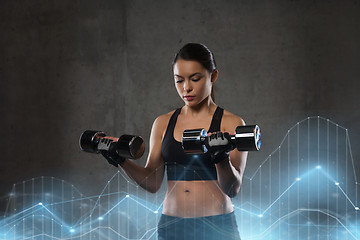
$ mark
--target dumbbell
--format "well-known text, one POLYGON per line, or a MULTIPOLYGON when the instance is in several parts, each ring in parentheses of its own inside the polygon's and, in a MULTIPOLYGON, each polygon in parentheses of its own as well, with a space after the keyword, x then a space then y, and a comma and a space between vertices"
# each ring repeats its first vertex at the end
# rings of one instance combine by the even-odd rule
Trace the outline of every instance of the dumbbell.
POLYGON ((85 130, 80 137, 79 143, 81 150, 91 153, 100 153, 101 150, 108 151, 110 148, 110 146, 115 145, 116 153, 120 156, 125 158, 138 159, 143 155, 145 148, 144 140, 140 136, 130 135, 123 135, 118 138, 109 136, 107 136, 103 131, 85 130))
MULTIPOLYGON (((261 144, 261 138, 260 129, 258 125, 250 125, 246 126, 238 126, 235 131, 235 135, 230 135, 230 143, 233 147, 238 149, 240 151, 259 151, 261 144)), ((209 144, 209 138, 205 129, 193 129, 189 130, 185 130, 183 133, 182 142, 183 149, 186 154, 202 154, 207 152, 210 147, 209 144)))

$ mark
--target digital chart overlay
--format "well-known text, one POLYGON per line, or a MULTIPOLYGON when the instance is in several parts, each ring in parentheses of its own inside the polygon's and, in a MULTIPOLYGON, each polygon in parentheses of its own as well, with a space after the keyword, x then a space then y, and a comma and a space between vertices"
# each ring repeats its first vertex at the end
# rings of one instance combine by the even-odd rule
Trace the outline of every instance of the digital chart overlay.
MULTIPOLYGON (((297 123, 289 130, 277 148, 253 170, 246 169, 240 193, 232 199, 240 234, 242 239, 345 239, 360 239, 359 204, 359 185, 357 163, 353 158, 348 130, 328 119, 320 117, 310 117, 297 123)), ((59 179, 48 177, 41 177, 28 180, 15 184, 9 196, 5 214, 0 219, 0 240, 35 239, 157 239, 157 224, 160 217, 167 184, 163 182, 161 189, 155 194, 147 193, 128 178, 124 172, 118 171, 105 185, 101 193, 95 196, 85 196, 72 184, 59 179)))

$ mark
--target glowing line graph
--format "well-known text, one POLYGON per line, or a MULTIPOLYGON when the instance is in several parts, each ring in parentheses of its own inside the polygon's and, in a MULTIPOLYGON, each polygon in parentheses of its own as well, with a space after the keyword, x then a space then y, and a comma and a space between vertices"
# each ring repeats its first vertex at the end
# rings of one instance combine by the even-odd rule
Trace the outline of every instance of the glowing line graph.
MULTIPOLYGON (((36 216, 48 219, 51 221, 58 223, 61 227, 64 227, 74 231, 71 231, 74 233, 80 226, 82 224, 70 226, 60 219, 42 203, 39 203, 21 212, 26 212, 34 208, 39 208, 33 212, 18 219, 16 219, 12 222, 6 224, 9 226, 12 225, 5 235, 13 230, 17 223, 20 223, 27 220, 29 218, 33 218, 36 216), (38 210, 45 209, 53 217, 45 216, 42 214, 36 215, 33 213, 40 211, 38 210)), ((97 219, 101 221, 105 216, 110 214, 113 210, 125 200, 129 199, 148 210, 151 212, 156 213, 156 210, 153 210, 130 196, 128 193, 123 199, 122 199, 114 206, 107 212, 97 219)), ((28 238, 44 236, 50 237, 53 239, 71 239, 80 237, 88 234, 97 229, 111 229, 115 233, 120 236, 126 239, 130 239, 122 235, 111 227, 97 227, 88 232, 83 233, 82 235, 66 238, 62 238, 52 237, 50 235, 44 234, 35 235, 28 238)), ((148 232, 155 231, 156 227, 148 230, 143 235, 145 236, 148 232)), ((20 213, 16 214, 19 215, 20 213)), ((139 238, 142 239, 144 238, 139 238)))
MULTIPOLYGON (((345 164, 343 163, 341 164, 345 165, 347 170, 348 150, 349 152, 353 176, 355 180, 355 201, 351 200, 351 197, 343 189, 340 185, 339 181, 335 181, 333 177, 331 177, 328 173, 324 171, 319 164, 314 170, 319 169, 322 174, 326 176, 328 180, 332 182, 341 192, 346 199, 356 211, 354 211, 358 213, 359 207, 355 205, 359 203, 357 201, 358 197, 358 193, 357 184, 358 186, 357 178, 354 161, 352 153, 349 135, 347 129, 327 119, 319 117, 310 117, 299 122, 290 129, 285 136, 281 142, 278 148, 275 149, 258 167, 250 177, 244 176, 245 179, 249 180, 249 184, 251 185, 256 176, 260 173, 262 169, 265 164, 271 165, 272 158, 277 152, 278 156, 279 163, 282 156, 280 152, 284 144, 286 139, 290 142, 290 138, 289 135, 295 128, 299 129, 299 125, 307 121, 310 127, 309 119, 317 119, 319 127, 319 120, 325 120, 327 123, 327 135, 326 133, 327 138, 326 142, 329 149, 329 123, 330 123, 336 126, 336 144, 339 144, 338 138, 339 128, 345 130, 346 136, 345 164)), ((296 181, 292 182, 289 187, 286 188, 284 192, 283 192, 277 197, 275 201, 273 201, 267 209, 260 214, 258 213, 254 213, 250 211, 246 210, 242 207, 238 208, 239 210, 244 211, 252 215, 252 216, 256 216, 263 219, 265 213, 286 193, 299 181, 303 179, 304 175, 296 178, 296 181)), ((317 158, 319 162, 320 156, 320 131, 318 126, 317 135, 317 143, 318 147, 317 152, 317 158)), ((340 225, 342 225, 350 234, 353 238, 358 239, 340 220, 333 215, 329 214, 332 217, 338 221, 340 225)), ((308 126, 308 159, 310 155, 310 140, 309 133, 310 131, 308 126)), ((338 154, 339 150, 336 146, 336 160, 339 160, 338 154)), ((288 148, 288 157, 290 160, 290 151, 288 148)), ((298 137, 297 141, 298 147, 300 142, 298 137)), ((327 150, 327 155, 329 158, 329 150, 327 150)), ((257 206, 251 205, 254 207, 259 210, 257 206)), ((299 153, 297 159, 300 159, 299 153)), ((325 213, 325 210, 320 212, 325 213)), ((284 219, 282 217, 277 219, 284 219)), ((307 174, 311 173, 310 170, 307 174)), ((360 232, 357 229, 356 232, 360 232)), ((252 237, 248 238, 252 240, 252 237)), ((248 202, 243 203, 247 204, 248 202)), ((305 208, 301 210, 305 210, 305 208)))
MULTIPOLYGON (((331 214, 321 210, 307 209, 298 209, 280 218, 276 221, 264 231, 257 236, 252 237, 249 239, 256 239, 259 237, 263 237, 266 233, 268 231, 273 227, 280 221, 292 215, 297 212, 302 211, 317 211, 327 215, 333 218, 343 226, 354 238, 354 239, 358 239, 351 232, 338 218, 331 214)), ((42 203, 39 203, 35 205, 16 214, 17 215, 28 211, 34 208, 39 207, 43 208, 53 216, 51 220, 57 222, 59 224, 68 228, 76 229, 80 226, 68 226, 62 221, 42 203)), ((268 210, 287 192, 288 192, 294 184, 301 180, 295 180, 275 201, 260 214, 254 213, 251 212, 239 207, 235 207, 241 211, 245 211, 255 216, 259 216, 263 217, 268 210)), ((149 208, 145 205, 133 198, 128 194, 122 199, 114 206, 103 215, 104 218, 107 215, 112 211, 126 199, 131 199, 136 203, 142 206, 148 210, 155 213, 155 210, 149 208)), ((334 183, 341 191, 353 206, 356 211, 356 207, 345 192, 342 189, 339 184, 335 180, 334 183)), ((314 173, 314 170, 318 170, 323 173, 323 169, 320 169, 316 167, 305 174, 300 178, 303 179, 305 175, 309 175, 310 173, 314 173)), ((24 215, 23 217, 15 220, 17 222, 24 221, 24 215)), ((119 234, 117 235, 124 237, 113 229, 111 230, 119 234)), ((328 178, 329 178, 329 174, 323 174, 328 178)), ((32 212, 31 217, 35 216, 32 212)), ((81 199, 77 199, 73 201, 78 201, 81 199)), ((60 204, 60 202, 56 202, 55 204, 60 204)), ((100 195, 95 197, 102 197, 100 195)), ((10 226, 13 222, 9 223, 10 226)), ((126 193, 125 191, 121 193, 126 193)), ((9 232, 13 229, 11 228, 9 232)), ((84 233, 85 235, 88 233, 84 233)), ((72 238, 67 238, 70 239, 72 238)))
POLYGON ((335 220, 344 227, 344 228, 354 239, 358 240, 360 238, 358 238, 341 222, 338 218, 331 214, 327 212, 317 209, 297 209, 283 216, 277 220, 272 224, 264 231, 257 235, 252 236, 249 238, 247 239, 260 239, 266 236, 265 234, 269 231, 276 225, 281 221, 296 213, 303 211, 306 212, 318 212, 328 216, 334 219, 335 220))
POLYGON ((356 174, 354 162, 352 153, 350 141, 348 131, 348 129, 338 124, 337 124, 330 120, 319 116, 312 116, 314 117, 310 117, 303 119, 304 120, 298 122, 288 130, 286 134, 283 138, 281 142, 277 148, 271 153, 269 155, 259 166, 250 177, 244 175, 244 178, 246 178, 250 180, 251 181, 256 175, 263 165, 270 160, 272 155, 281 148, 285 141, 289 136, 290 132, 300 125, 302 123, 311 119, 319 119, 327 121, 329 123, 331 123, 337 127, 338 127, 346 131, 346 140, 349 145, 350 156, 352 161, 353 171, 355 179, 355 183, 358 184, 357 179, 357 174, 356 174))
POLYGON ((242 206, 238 207, 236 207, 242 211, 245 211, 255 216, 262 217, 263 217, 268 210, 278 201, 279 201, 281 197, 291 190, 292 187, 302 179, 304 179, 306 175, 309 175, 315 172, 315 170, 317 170, 327 177, 325 178, 332 180, 335 186, 337 186, 338 190, 339 188, 343 194, 357 212, 359 209, 359 207, 355 206, 353 202, 340 186, 341 185, 337 182, 331 179, 334 179, 322 170, 324 169, 318 169, 320 168, 316 167, 315 168, 302 175, 302 177, 298 178, 287 188, 281 193, 279 197, 272 202, 266 209, 259 214, 260 213, 253 213, 242 208, 242 206))
MULTIPOLYGON (((297 158, 302 159, 299 154, 299 125, 307 123, 308 128, 306 137, 309 141, 302 144, 307 146, 308 168, 302 175, 298 174, 287 177, 289 184, 280 192, 280 184, 278 189, 279 194, 268 203, 259 206, 251 201, 246 200, 239 204, 234 204, 234 208, 255 218, 266 220, 267 226, 256 234, 249 234, 243 239, 258 239, 270 235, 282 225, 297 226, 336 229, 340 226, 348 233, 349 239, 360 239, 357 220, 359 209, 357 200, 358 186, 356 170, 351 148, 349 135, 347 129, 327 119, 319 117, 310 117, 299 122, 288 130, 280 145, 263 161, 250 177, 243 176, 249 180, 250 188, 265 176, 263 172, 269 164, 270 179, 271 181, 271 164, 279 164, 287 158, 288 162, 294 162, 290 156, 294 151, 289 149, 282 154, 286 140, 289 146, 291 134, 297 131, 297 158), (331 211, 328 206, 326 210, 318 208, 306 208, 300 207, 284 214, 276 207, 282 199, 287 199, 297 186, 297 191, 310 191, 309 184, 303 187, 300 183, 306 180, 311 181, 315 174, 319 182, 319 175, 325 176, 326 184, 319 185, 318 189, 329 188, 329 182, 334 186, 354 210, 356 220, 354 225, 349 224, 346 216, 350 213, 347 207, 345 208, 346 214, 331 211), (331 145, 331 140, 329 132, 330 124, 336 127, 336 146, 340 143, 338 137, 340 129, 345 131, 345 160, 342 164, 348 172, 348 164, 352 169, 355 184, 355 201, 347 192, 354 189, 348 187, 351 180, 346 179, 345 183, 340 183, 338 171, 334 177, 330 173, 329 145, 331 145), (328 166, 317 163, 310 166, 310 119, 318 120, 318 126, 315 144, 318 162, 321 154, 320 145, 320 134, 319 121, 325 121, 327 125, 327 139, 323 141, 327 146, 327 158, 325 157, 328 166), (299 220, 299 213, 313 213, 327 216, 335 221, 333 225, 321 223, 309 225, 299 223, 295 224, 286 221, 296 216, 299 220), (351 165, 347 163, 350 155, 351 165), (257 209, 256 213, 251 209, 257 209)), ((35 238, 40 236, 49 239, 77 239, 90 236, 94 233, 98 234, 100 239, 102 234, 104 239, 112 233, 123 239, 152 239, 156 232, 156 225, 149 226, 136 238, 124 234, 109 223, 101 224, 106 221, 110 222, 119 209, 123 209, 122 204, 128 204, 128 212, 139 205, 152 216, 155 220, 165 200, 158 204, 154 204, 135 195, 129 190, 130 186, 136 187, 136 193, 139 186, 133 183, 126 174, 118 171, 107 182, 99 195, 86 197, 71 184, 51 177, 56 182, 62 183, 63 201, 48 201, 44 200, 18 212, 14 210, 10 211, 11 205, 16 209, 20 202, 15 199, 21 196, 14 190, 27 189, 26 184, 32 183, 32 189, 36 180, 47 181, 43 177, 17 183, 23 187, 18 187, 15 183, 7 207, 7 211, 4 217, 0 222, 0 239, 22 239, 35 238), (23 229, 28 227, 26 221, 32 222, 33 226, 39 223, 34 223, 35 218, 42 223, 42 229, 46 228, 46 218, 61 231, 61 238, 56 232, 52 234, 44 233, 37 233, 34 229, 31 236, 26 236, 18 232, 18 227, 23 229), (79 204, 86 201, 86 209, 77 214, 78 220, 71 224, 64 218, 63 213, 59 214, 59 207, 69 204, 79 204), (110 185, 115 177, 125 179, 128 191, 120 190, 114 191, 110 185), (81 197, 66 198, 65 189, 67 185, 71 190, 72 194, 76 193, 81 197), (66 227, 68 233, 62 233, 66 227), (105 234, 101 231, 110 231, 105 234), (129 202, 133 203, 132 209, 129 202)), ((336 149, 336 160, 343 159, 337 155, 341 151, 337 146, 336 149)), ((308 218, 312 222, 310 216, 300 216, 308 218)), ((155 197, 160 197, 158 193, 155 197)), ((118 226, 123 225, 118 222, 118 226)), ((345 201, 340 203, 344 205, 345 201)))

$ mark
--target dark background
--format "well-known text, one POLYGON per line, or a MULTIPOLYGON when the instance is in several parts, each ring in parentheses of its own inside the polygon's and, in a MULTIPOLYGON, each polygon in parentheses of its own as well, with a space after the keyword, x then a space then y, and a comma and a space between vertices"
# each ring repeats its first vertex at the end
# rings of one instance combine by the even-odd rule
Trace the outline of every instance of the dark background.
MULTIPOLYGON (((348 128, 356 170, 360 168, 358 146, 360 142, 359 78, 360 40, 360 1, 125 1, 60 1, 36 0, 28 1, 8 0, 0 3, 0 112, 1 116, 0 141, 0 211, 4 210, 8 195, 14 183, 40 176, 51 176, 65 180, 73 184, 86 195, 99 194, 106 182, 117 170, 99 156, 81 152, 78 145, 79 136, 86 129, 103 130, 110 135, 119 136, 125 133, 142 135, 148 145, 151 126, 156 117, 182 105, 182 100, 178 96, 173 83, 171 61, 176 51, 187 42, 203 42, 214 52, 220 74, 215 89, 216 104, 242 117, 249 124, 260 124, 264 143, 260 152, 250 154, 245 175, 251 175, 259 165, 280 143, 289 128, 301 120, 310 116, 322 116, 348 128)), ((146 155, 137 162, 144 166, 146 155)))

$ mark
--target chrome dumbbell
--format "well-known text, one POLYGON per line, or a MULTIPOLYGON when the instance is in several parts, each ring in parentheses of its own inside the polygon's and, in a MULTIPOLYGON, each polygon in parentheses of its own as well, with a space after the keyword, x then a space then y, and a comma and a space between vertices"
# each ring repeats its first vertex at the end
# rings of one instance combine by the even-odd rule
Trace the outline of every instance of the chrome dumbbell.
MULTIPOLYGON (((238 126, 235 131, 235 135, 230 135, 230 141, 226 144, 231 144, 235 148, 236 148, 240 151, 259 151, 261 144, 261 136, 260 129, 258 125, 250 125, 246 126, 238 126)), ((185 153, 190 154, 199 154, 206 153, 211 146, 209 144, 209 138, 205 129, 193 129, 189 130, 185 130, 183 133, 182 144, 185 153)))
POLYGON ((123 135, 118 138, 114 137, 108 136, 102 131, 86 130, 81 134, 79 142, 81 150, 91 153, 100 153, 100 151, 108 151, 111 147, 116 149, 116 153, 120 156, 125 158, 138 159, 143 155, 145 148, 144 140, 140 136, 130 135, 123 135))

